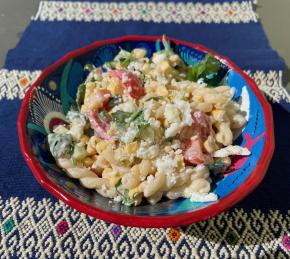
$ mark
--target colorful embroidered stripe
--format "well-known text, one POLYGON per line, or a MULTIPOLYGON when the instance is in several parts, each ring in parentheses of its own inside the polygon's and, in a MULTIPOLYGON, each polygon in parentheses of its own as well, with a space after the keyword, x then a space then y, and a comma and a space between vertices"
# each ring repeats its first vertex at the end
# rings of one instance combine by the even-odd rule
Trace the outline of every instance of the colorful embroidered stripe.
POLYGON ((237 2, 238 1, 219 3, 191 3, 155 2, 113 2, 109 3, 93 2, 77 2, 55 1, 41 1, 39 7, 37 14, 32 18, 33 20, 48 21, 75 21, 96 22, 103 21, 107 22, 132 21, 138 21, 163 23, 242 23, 257 22, 258 18, 253 9, 253 2, 249 1, 237 2))
MULTIPOLYGON (((17 98, 22 99, 27 89, 40 74, 41 71, 30 71, 14 70, 0 69, 0 100, 5 98, 11 100, 17 98)), ((261 71, 244 71, 248 74, 255 80, 261 91, 262 91, 274 102, 279 102, 283 100, 287 103, 290 103, 290 95, 283 86, 282 81, 283 71, 271 71, 267 72, 261 71)), ((50 86, 52 90, 58 86, 54 82, 50 82, 50 86)))
POLYGON ((204 222, 200 222, 181 228, 151 229, 144 230, 134 227, 126 227, 107 223, 90 217, 78 212, 59 201, 55 202, 50 199, 35 200, 33 197, 22 200, 14 196, 4 201, 0 196, 0 220, 1 224, 0 231, 0 258, 7 258, 14 257, 21 258, 33 257, 42 258, 50 257, 59 258, 65 254, 68 258, 75 257, 101 258, 106 253, 109 257, 120 258, 166 258, 170 257, 179 258, 256 258, 262 255, 266 258, 288 258, 289 248, 289 238, 290 210, 284 214, 277 210, 271 210, 265 213, 255 209, 247 212, 242 209, 235 209, 221 214, 204 222), (239 244, 243 244, 242 250, 239 244))

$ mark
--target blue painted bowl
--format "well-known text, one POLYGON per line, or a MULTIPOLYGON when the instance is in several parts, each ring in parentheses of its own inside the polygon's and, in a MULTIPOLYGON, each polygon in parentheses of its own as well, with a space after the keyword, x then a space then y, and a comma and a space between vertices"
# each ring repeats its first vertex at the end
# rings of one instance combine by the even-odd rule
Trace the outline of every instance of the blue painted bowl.
POLYGON ((239 100, 248 118, 248 123, 236 140, 236 144, 248 147, 252 152, 251 156, 237 159, 232 166, 232 170, 221 179, 215 181, 214 191, 219 197, 219 201, 202 203, 191 202, 187 199, 169 200, 165 199, 155 205, 149 205, 145 204, 137 207, 127 207, 119 203, 112 202, 92 190, 88 190, 81 186, 77 180, 69 178, 62 170, 57 167, 54 160, 49 151, 46 137, 55 125, 64 120, 64 116, 75 99, 77 88, 87 75, 83 68, 88 63, 93 63, 97 67, 108 61, 112 60, 121 48, 128 50, 138 47, 146 48, 148 56, 161 48, 161 37, 128 36, 111 40, 98 41, 88 46, 70 53, 51 66, 44 70, 42 74, 25 95, 18 121, 18 128, 21 147, 24 157, 36 178, 44 187, 59 199, 78 210, 94 217, 107 221, 130 226, 153 227, 165 227, 177 225, 183 225, 206 219, 228 209, 251 192, 260 182, 265 174, 274 150, 274 138, 271 108, 252 79, 251 79, 229 60, 200 45, 192 44, 169 38, 172 47, 181 57, 186 64, 192 65, 201 61, 207 52, 213 53, 222 63, 222 68, 219 72, 220 78, 230 86, 236 89, 234 99, 239 100))

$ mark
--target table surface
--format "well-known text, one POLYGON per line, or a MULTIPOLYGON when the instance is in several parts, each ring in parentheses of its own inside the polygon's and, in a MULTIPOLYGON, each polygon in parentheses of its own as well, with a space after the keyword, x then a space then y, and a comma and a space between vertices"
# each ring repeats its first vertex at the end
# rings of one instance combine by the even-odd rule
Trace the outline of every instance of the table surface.
MULTIPOLYGON (((283 29, 284 26, 290 25, 290 15, 289 17, 290 4, 290 0, 259 0, 258 2, 257 9, 260 19, 263 25, 272 47, 278 51, 280 55, 285 61, 287 65, 286 78, 285 82, 289 82, 287 87, 290 91, 290 33, 287 28, 283 29)), ((22 33, 30 21, 30 17, 35 14, 38 6, 39 0, 11 0, 7 1, 0 1, 0 37, 1 41, 0 48, 0 67, 4 65, 5 56, 8 50, 16 45, 22 33)))

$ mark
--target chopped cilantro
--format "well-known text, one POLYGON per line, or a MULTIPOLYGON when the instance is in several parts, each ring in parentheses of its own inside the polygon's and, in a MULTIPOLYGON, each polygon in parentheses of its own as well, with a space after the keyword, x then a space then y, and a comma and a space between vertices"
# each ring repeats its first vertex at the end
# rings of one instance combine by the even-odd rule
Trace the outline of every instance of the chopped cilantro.
POLYGON ((208 84, 208 86, 216 86, 218 82, 216 76, 221 67, 221 64, 212 54, 208 53, 202 61, 198 64, 193 67, 189 67, 187 74, 187 79, 196 83, 199 79, 208 84))
POLYGON ((84 102, 85 93, 86 89, 86 85, 85 84, 81 84, 78 88, 76 97, 76 101, 78 108, 79 109, 80 109, 84 102))
POLYGON ((126 67, 130 64, 131 60, 130 58, 120 58, 119 61, 120 61, 120 65, 123 67, 128 68, 126 67))
POLYGON ((114 122, 119 130, 126 129, 130 126, 131 123, 133 123, 137 126, 139 130, 141 130, 148 126, 150 124, 144 118, 144 114, 143 110, 140 110, 133 113, 121 111, 120 110, 111 114, 113 122, 114 122))
POLYGON ((127 124, 126 120, 133 114, 129 112, 126 112, 118 110, 118 111, 115 112, 111 114, 113 122, 115 123, 118 129, 126 129, 127 125, 127 124))
POLYGON ((133 201, 134 195, 132 199, 129 195, 129 190, 127 189, 125 189, 123 193, 119 190, 119 186, 120 188, 122 181, 121 183, 121 178, 116 184, 115 186, 117 193, 121 196, 123 201, 122 201, 124 205, 128 206, 132 206, 134 203, 134 199, 133 201))
POLYGON ((50 151, 52 155, 56 158, 62 158, 60 157, 70 158, 72 154, 74 149, 73 140, 72 136, 69 134, 60 134, 52 133, 48 135, 48 142, 50 151))
POLYGON ((164 99, 164 97, 162 96, 153 96, 155 97, 151 97, 144 101, 148 101, 152 100, 156 101, 164 99))
POLYGON ((107 111, 102 109, 98 112, 98 113, 101 120, 103 121, 107 121, 109 117, 109 115, 107 111))

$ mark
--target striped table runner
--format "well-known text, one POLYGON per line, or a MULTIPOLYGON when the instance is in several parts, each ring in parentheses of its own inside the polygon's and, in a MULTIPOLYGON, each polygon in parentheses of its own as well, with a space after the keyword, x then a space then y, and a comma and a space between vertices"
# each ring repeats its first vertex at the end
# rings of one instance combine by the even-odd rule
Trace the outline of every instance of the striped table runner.
POLYGON ((289 172, 290 162, 287 156, 290 150, 290 138, 286 131, 289 127, 290 96, 283 86, 283 78, 285 65, 276 52, 270 47, 257 15, 254 1, 233 0, 219 0, 187 1, 175 0, 161 2, 157 1, 133 1, 125 0, 112 2, 103 1, 41 1, 38 10, 17 46, 8 52, 4 68, 0 69, 0 200, 0 258, 161 258, 289 258, 290 240, 290 176, 289 172), (68 52, 99 39, 111 38, 126 35, 160 35, 165 34, 171 37, 203 44, 230 58, 255 79, 260 88, 273 103, 276 135, 276 151, 268 173, 260 187, 246 199, 231 210, 211 219, 184 227, 160 229, 146 229, 125 227, 100 221, 80 213, 57 200, 39 186, 24 162, 20 153, 17 141, 16 121, 21 102, 25 92, 43 69, 68 52))

